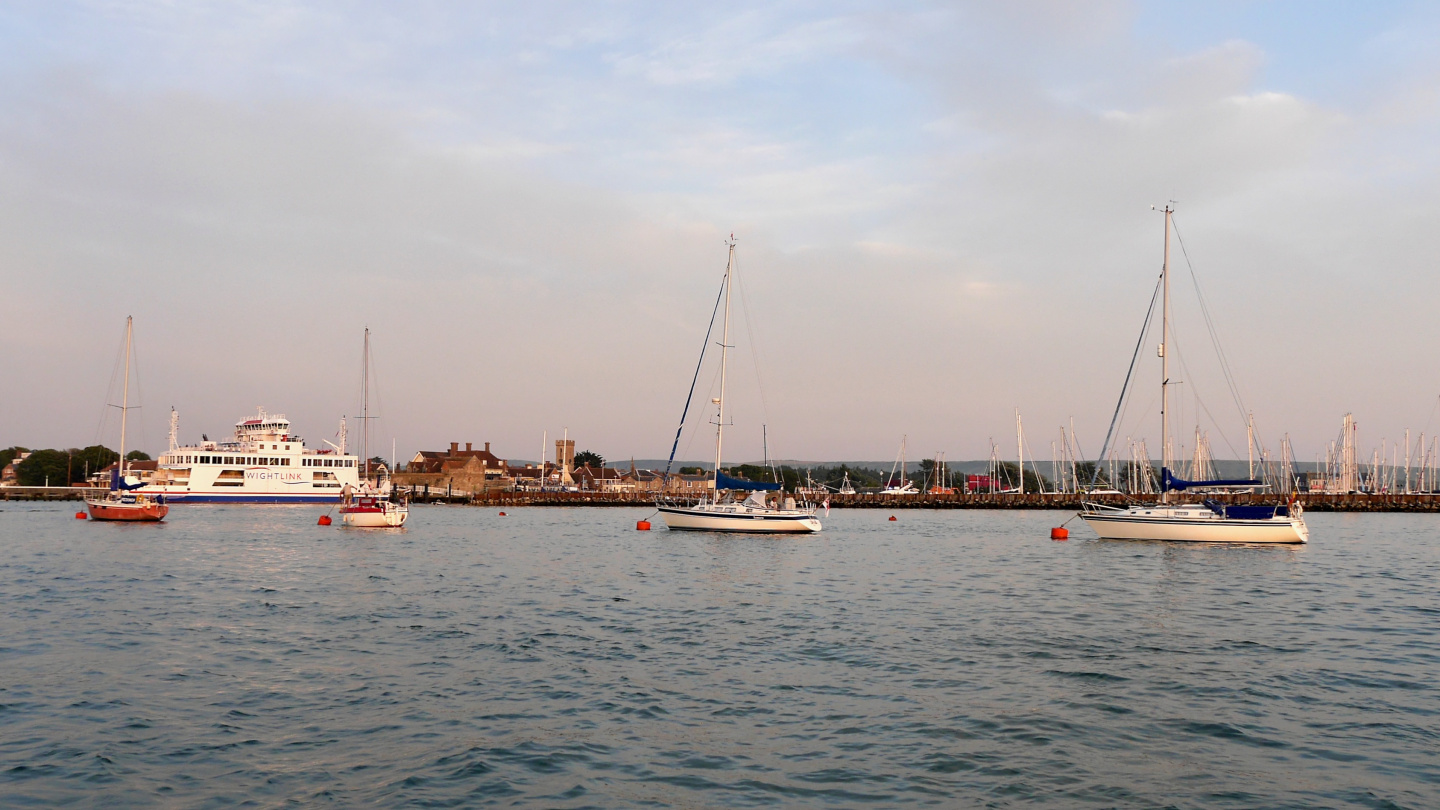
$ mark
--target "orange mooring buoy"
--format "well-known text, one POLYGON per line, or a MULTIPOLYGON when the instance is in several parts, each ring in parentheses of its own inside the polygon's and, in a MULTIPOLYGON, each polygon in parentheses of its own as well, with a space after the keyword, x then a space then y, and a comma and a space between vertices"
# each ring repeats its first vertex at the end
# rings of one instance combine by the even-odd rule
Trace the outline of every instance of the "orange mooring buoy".
POLYGON ((1050 536, 1052 540, 1063 541, 1068 539, 1068 529, 1061 527, 1056 527, 1051 529, 1050 536))
POLYGON ((499 511, 498 516, 507 516, 507 513, 503 511, 499 511))
POLYGON ((651 528, 651 523, 647 520, 639 520, 637 522, 636 529, 639 531, 649 531, 651 528))
POLYGON ((87 519, 87 515, 84 511, 76 512, 75 517, 77 519, 87 519))
POLYGON ((896 521, 897 519, 894 515, 890 516, 888 520, 891 521, 896 521))
POLYGON ((316 525, 327 526, 332 524, 332 518, 328 515, 322 515, 318 520, 316 525))

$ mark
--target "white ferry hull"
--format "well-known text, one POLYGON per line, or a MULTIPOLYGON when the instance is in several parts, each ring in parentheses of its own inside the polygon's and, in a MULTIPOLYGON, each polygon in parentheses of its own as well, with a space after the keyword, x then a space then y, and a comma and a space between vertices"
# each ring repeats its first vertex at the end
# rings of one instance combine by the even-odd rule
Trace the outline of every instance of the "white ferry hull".
POLYGON ((813 533, 821 530, 821 522, 810 513, 797 510, 759 510, 739 509, 733 512, 719 511, 702 506, 697 507, 658 506, 658 510, 670 530, 760 533, 813 533))
POLYGON ((154 480, 146 488, 147 494, 164 495, 168 502, 180 504, 337 504, 344 486, 360 487, 359 457, 338 451, 306 449, 304 440, 290 432, 290 422, 282 415, 266 414, 262 409, 256 417, 238 422, 233 439, 225 441, 207 441, 197 445, 173 446, 162 457, 154 480))
MULTIPOLYGON (((1135 514, 1135 510, 1113 513, 1084 513, 1081 517, 1101 539, 1180 541, 1184 542, 1250 544, 1302 544, 1308 542, 1308 530, 1302 517, 1279 517, 1255 520, 1229 519, 1206 515, 1178 517, 1172 514, 1135 514)), ((1175 511, 1171 510, 1145 510, 1150 512, 1175 511)))
POLYGON ((194 492, 176 491, 163 488, 147 488, 147 492, 163 493, 169 503, 199 504, 207 503, 252 504, 330 504, 339 502, 340 496, 335 494, 278 493, 194 492))

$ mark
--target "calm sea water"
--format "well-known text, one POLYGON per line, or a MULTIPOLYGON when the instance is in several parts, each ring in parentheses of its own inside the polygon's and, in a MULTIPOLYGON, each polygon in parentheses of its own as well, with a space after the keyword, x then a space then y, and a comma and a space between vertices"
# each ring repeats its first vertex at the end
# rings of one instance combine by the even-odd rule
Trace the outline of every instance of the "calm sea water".
POLYGON ((194 807, 313 805, 575 807, 926 806, 1061 807, 1440 807, 1440 517, 1309 515, 1314 542, 1306 548, 1233 548, 1094 541, 1081 525, 1068 543, 1051 543, 1046 530, 1064 515, 1028 512, 916 512, 834 511, 821 536, 779 539, 633 531, 644 510, 417 508, 404 532, 316 527, 317 508, 176 507, 164 526, 107 525, 73 520, 74 506, 4 504, 0 513, 0 806, 194 807))

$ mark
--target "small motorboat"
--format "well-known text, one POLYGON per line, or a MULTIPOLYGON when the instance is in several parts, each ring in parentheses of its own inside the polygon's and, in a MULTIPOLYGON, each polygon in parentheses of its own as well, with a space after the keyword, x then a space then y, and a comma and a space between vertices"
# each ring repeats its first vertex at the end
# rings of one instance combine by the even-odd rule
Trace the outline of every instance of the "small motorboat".
POLYGON ((358 495, 339 509, 343 525, 358 528, 397 528, 403 526, 408 516, 408 505, 402 502, 398 503, 380 495, 358 495))

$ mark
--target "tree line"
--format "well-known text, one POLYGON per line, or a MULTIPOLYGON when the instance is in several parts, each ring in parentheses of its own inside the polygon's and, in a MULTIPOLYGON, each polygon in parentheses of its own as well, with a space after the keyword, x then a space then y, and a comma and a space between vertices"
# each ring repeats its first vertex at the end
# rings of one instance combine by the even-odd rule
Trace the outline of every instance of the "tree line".
MULTIPOLYGON (((89 476, 119 460, 119 453, 100 444, 83 448, 30 450, 20 446, 13 446, 0 451, 0 469, 8 465, 16 458, 25 453, 31 453, 16 466, 17 484, 21 486, 66 486, 85 482, 89 476)), ((126 454, 128 461, 150 461, 150 455, 136 449, 126 454)))

